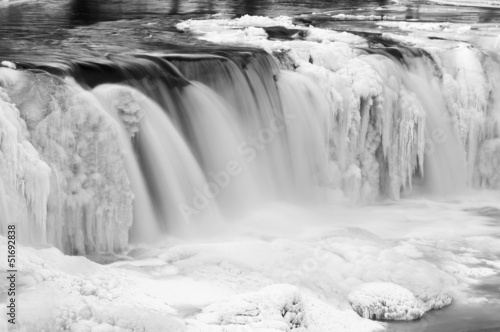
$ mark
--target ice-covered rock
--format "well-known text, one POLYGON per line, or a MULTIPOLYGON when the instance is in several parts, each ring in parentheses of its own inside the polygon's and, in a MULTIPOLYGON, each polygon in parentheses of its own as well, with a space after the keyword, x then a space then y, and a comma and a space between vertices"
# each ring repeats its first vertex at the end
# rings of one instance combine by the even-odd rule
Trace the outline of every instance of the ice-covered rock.
POLYGON ((294 286, 283 284, 279 284, 266 287, 257 292, 244 294, 229 300, 212 304, 205 308, 202 313, 198 314, 195 319, 210 325, 248 325, 249 327, 274 329, 280 331, 300 331, 307 327, 307 319, 303 302, 299 290, 294 286))
POLYGON ((349 301, 353 309, 362 317, 375 320, 412 320, 420 318, 427 311, 425 305, 422 300, 418 299, 412 292, 405 288, 390 282, 373 282, 362 284, 351 292, 348 296, 349 301))

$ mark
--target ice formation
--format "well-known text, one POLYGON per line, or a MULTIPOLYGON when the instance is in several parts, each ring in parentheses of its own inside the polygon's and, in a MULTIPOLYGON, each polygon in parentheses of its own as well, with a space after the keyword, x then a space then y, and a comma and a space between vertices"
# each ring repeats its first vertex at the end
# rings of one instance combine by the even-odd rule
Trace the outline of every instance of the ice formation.
POLYGON ((427 309, 422 301, 414 296, 410 291, 400 286, 393 283, 374 282, 362 284, 351 292, 348 297, 350 303, 354 311, 364 318, 376 320, 412 320, 421 318, 424 313, 427 309))
MULTIPOLYGON (((28 210, 33 215, 25 227, 29 233, 36 232, 41 238, 27 239, 27 243, 50 243, 70 253, 83 254, 88 252, 122 250, 128 243, 128 230, 132 222, 132 211, 131 204, 133 197, 123 162, 117 136, 117 129, 110 117, 90 94, 79 87, 72 86, 47 75, 35 75, 24 73, 14 76, 10 72, 1 72, 8 78, 4 80, 5 89, 19 111, 10 104, 2 103, 2 111, 13 113, 14 120, 24 124, 24 132, 18 129, 19 137, 28 137, 31 144, 25 143, 26 149, 31 147, 30 158, 6 154, 8 163, 17 163, 19 167, 11 167, 11 171, 26 169, 39 158, 38 165, 32 168, 33 175, 26 174, 15 189, 25 195, 27 204, 34 206, 28 210)), ((9 218, 5 222, 19 221, 22 225, 23 218, 9 218)))
POLYGON ((1 208, 0 217, 0 225, 4 230, 9 223, 17 222, 20 229, 21 241, 40 243, 47 242, 46 228, 47 220, 47 208, 50 192, 50 186, 51 168, 41 159, 39 154, 28 140, 29 134, 25 123, 20 117, 19 110, 12 104, 4 89, 0 87, 0 186, 0 204, 1 208))

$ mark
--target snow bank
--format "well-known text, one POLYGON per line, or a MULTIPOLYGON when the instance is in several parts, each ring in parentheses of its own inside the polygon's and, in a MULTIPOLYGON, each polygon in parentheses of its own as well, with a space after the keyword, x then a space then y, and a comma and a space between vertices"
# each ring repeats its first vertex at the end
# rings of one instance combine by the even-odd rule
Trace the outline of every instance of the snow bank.
MULTIPOLYGON (((327 330, 366 332, 383 330, 379 324, 362 319, 353 313, 339 310, 310 293, 288 284, 272 284, 262 287, 253 284, 253 291, 233 287, 232 282, 237 280, 230 269, 220 275, 215 270, 203 281, 197 281, 200 275, 181 266, 182 275, 155 274, 156 269, 150 268, 160 266, 157 260, 116 264, 105 266, 94 263, 83 257, 65 256, 55 248, 35 249, 18 245, 18 301, 23 304, 23 310, 19 311, 17 319, 17 330, 31 332, 44 330, 95 331, 189 331, 193 332, 254 331, 270 332, 287 331, 312 331, 319 332, 327 330), (138 269, 128 269, 127 264, 135 265, 138 269)), ((245 283, 261 278, 256 274, 239 276, 245 283)), ((0 244, 5 247, 6 239, 0 236, 0 244)), ((205 261, 212 266, 217 269, 213 262, 205 261)), ((5 263, 1 263, 0 268, 6 268, 5 263)), ((267 282, 264 276, 261 282, 267 282)))
MULTIPOLYGON (((185 324, 179 319, 171 316, 174 310, 164 304, 155 308, 156 302, 148 304, 147 296, 139 298, 134 290, 128 289, 137 277, 132 274, 127 275, 116 269, 111 269, 92 262, 83 257, 66 256, 53 247, 39 250, 17 245, 17 268, 19 272, 17 283, 17 301, 22 304, 22 310, 18 311, 15 331, 55 331, 59 330, 78 331, 129 331, 134 330, 157 331, 185 331, 185 324), (149 306, 149 310, 143 310, 144 306, 149 306)), ((1 246, 7 245, 4 237, 0 237, 1 246)), ((0 263, 1 269, 7 269, 5 263, 0 263)))
POLYGON ((275 284, 263 288, 256 292, 246 293, 221 302, 217 302, 204 308, 202 313, 196 315, 192 318, 186 320, 189 332, 202 331, 248 331, 263 332, 312 331, 316 332, 329 331, 352 331, 363 332, 384 330, 382 326, 376 323, 359 319, 356 315, 351 312, 338 310, 307 292, 300 292, 298 288, 288 284, 275 284))
MULTIPOLYGON (((452 289, 457 287, 457 278, 440 270, 449 265, 441 262, 441 267, 420 260, 426 253, 423 246, 417 243, 407 243, 407 249, 394 243, 387 242, 369 233, 358 229, 342 230, 329 230, 327 237, 313 237, 305 242, 280 239, 270 242, 248 242, 193 246, 183 245, 173 247, 161 256, 167 264, 176 265, 180 271, 194 271, 201 278, 227 284, 230 289, 239 289, 245 293, 257 287, 262 288, 276 281, 296 285, 315 294, 319 294, 330 303, 344 303, 352 289, 364 283, 377 281, 394 282, 409 290, 429 308, 439 307, 450 302, 450 295, 458 295, 452 289), (253 271, 261 271, 258 278, 253 271)), ((460 270, 464 269, 462 265, 452 265, 460 270)), ((425 242, 433 249, 435 244, 431 242, 425 242)), ((254 225, 251 220, 249 227, 258 227, 258 223, 254 225)), ((259 216, 264 221, 268 221, 265 216, 259 216)))

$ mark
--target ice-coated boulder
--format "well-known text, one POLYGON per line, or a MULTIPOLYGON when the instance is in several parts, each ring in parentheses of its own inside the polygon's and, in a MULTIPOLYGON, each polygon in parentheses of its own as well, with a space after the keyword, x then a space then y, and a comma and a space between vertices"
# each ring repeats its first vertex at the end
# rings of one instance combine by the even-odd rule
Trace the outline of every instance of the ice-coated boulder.
POLYGON ((420 318, 428 310, 424 302, 416 297, 412 292, 405 288, 396 284, 388 282, 370 282, 361 285, 355 289, 348 295, 348 299, 353 309, 362 317, 374 320, 412 320, 420 318))

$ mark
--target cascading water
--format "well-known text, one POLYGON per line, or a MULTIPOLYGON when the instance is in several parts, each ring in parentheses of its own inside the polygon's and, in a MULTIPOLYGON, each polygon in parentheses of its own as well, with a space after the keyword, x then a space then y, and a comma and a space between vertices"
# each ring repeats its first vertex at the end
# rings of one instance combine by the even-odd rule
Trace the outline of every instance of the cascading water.
MULTIPOLYGON (((19 64, 24 70, 1 69, 0 167, 2 223, 12 218, 20 220, 22 241, 26 243, 48 242, 72 254, 122 250, 130 241, 153 241, 160 234, 206 234, 224 222, 271 201, 292 200, 298 202, 323 200, 325 191, 339 189, 354 202, 370 201, 378 197, 398 198, 411 190, 413 181, 423 179, 423 189, 434 194, 446 194, 470 185, 496 185, 495 173, 476 162, 498 147, 498 114, 488 108, 500 98, 492 92, 490 103, 477 104, 488 93, 469 86, 459 75, 485 76, 481 62, 453 76, 450 68, 464 66, 453 61, 452 52, 442 55, 444 65, 434 56, 404 50, 348 49, 339 43, 325 44, 297 41, 296 51, 280 56, 280 61, 267 53, 253 49, 206 50, 207 54, 123 55, 100 61, 37 65, 19 64), (455 94, 466 93, 471 97, 464 102, 455 94), (454 112, 457 105, 468 112, 454 112)), ((483 55, 484 67, 499 63, 495 56, 483 55)), ((473 51, 461 48, 462 53, 475 58, 473 51)))
POLYGON ((410 58, 409 62, 410 72, 407 77, 407 83, 415 93, 422 104, 426 112, 426 130, 425 134, 426 140, 424 170, 423 170, 426 189, 432 194, 436 194, 441 195, 454 193, 463 191, 466 186, 467 176, 465 152, 457 135, 452 129, 451 121, 451 117, 442 110, 446 110, 445 102, 439 92, 439 84, 429 71, 430 66, 425 59, 418 61, 410 58))

